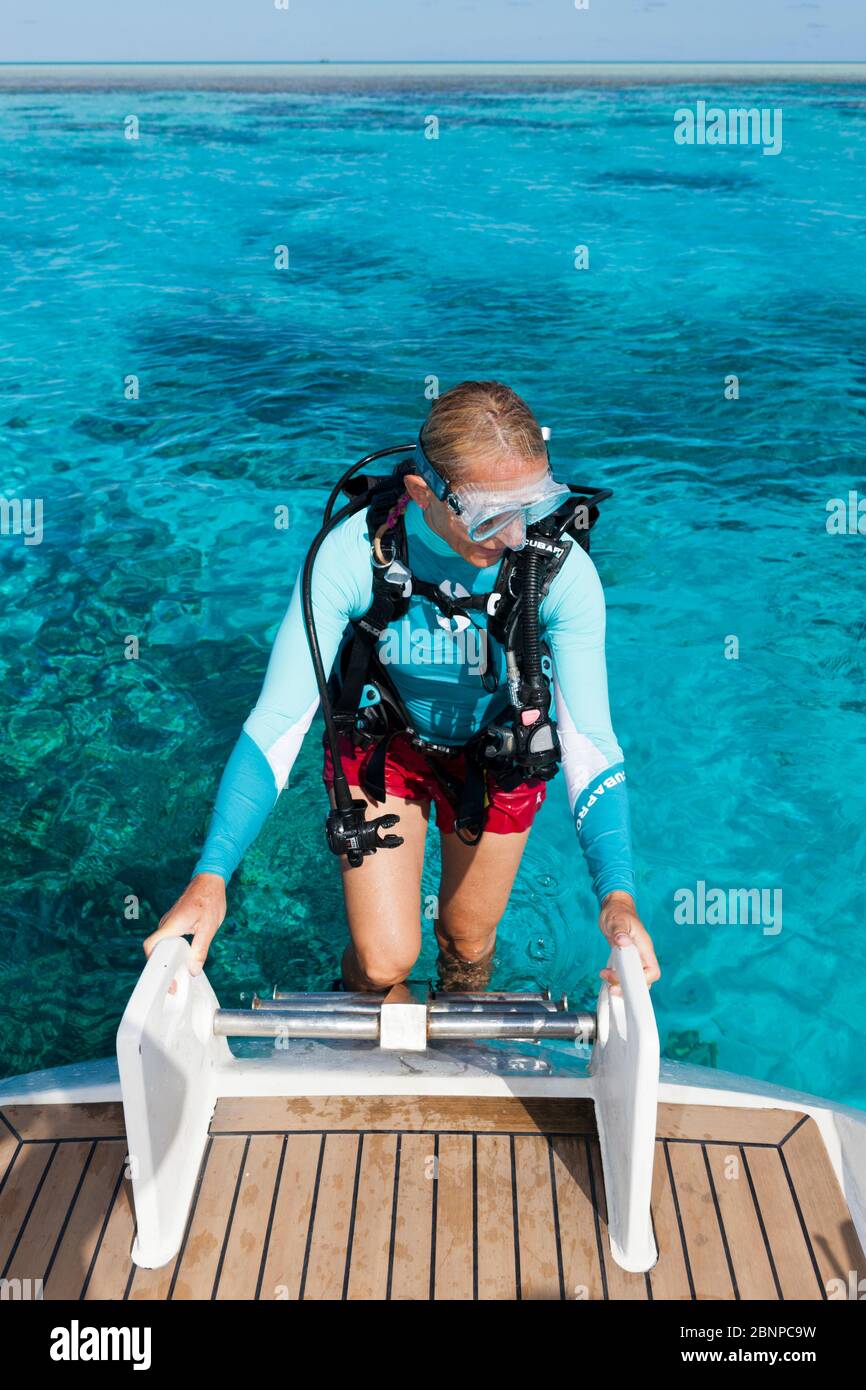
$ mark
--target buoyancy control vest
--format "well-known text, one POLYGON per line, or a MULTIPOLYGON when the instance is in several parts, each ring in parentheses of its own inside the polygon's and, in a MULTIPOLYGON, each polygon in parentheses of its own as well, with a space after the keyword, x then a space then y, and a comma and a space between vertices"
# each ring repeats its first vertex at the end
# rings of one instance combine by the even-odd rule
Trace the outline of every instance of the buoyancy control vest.
POLYGON ((455 832, 469 844, 477 843, 483 830, 487 773, 506 791, 531 778, 547 781, 555 775, 562 757, 555 722, 550 716, 552 663, 539 631, 539 607, 574 542, 589 552, 591 530, 611 492, 569 483, 571 496, 548 517, 528 528, 523 549, 505 551, 492 590, 484 594, 453 596, 441 586, 412 575, 403 513, 407 497, 402 479, 413 467, 407 460, 386 477, 365 475, 347 478, 342 489, 359 510, 367 500, 366 523, 371 542, 372 600, 369 609, 355 621, 327 686, 336 729, 373 750, 363 761, 361 776, 364 791, 374 801, 385 800, 385 763, 391 739, 400 732, 429 755, 429 762, 455 806, 455 832), (485 614, 487 638, 480 678, 490 694, 499 689, 504 656, 505 689, 501 708, 464 745, 444 745, 421 735, 414 727, 395 684, 377 654, 377 645, 388 626, 406 614, 411 596, 425 597, 448 619, 485 614), (465 754, 464 772, 459 782, 449 773, 448 761, 457 751, 465 754))

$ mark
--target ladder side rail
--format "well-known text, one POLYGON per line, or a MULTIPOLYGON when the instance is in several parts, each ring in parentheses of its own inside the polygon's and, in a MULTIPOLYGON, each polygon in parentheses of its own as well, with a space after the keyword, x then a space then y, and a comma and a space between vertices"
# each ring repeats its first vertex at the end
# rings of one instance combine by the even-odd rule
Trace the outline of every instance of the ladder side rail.
POLYGON ((656 1138, 660 1052, 658 1030, 638 950, 632 945, 612 948, 608 965, 616 970, 622 993, 615 996, 606 983, 600 989, 597 1013, 596 1040, 589 1066, 603 1168, 611 1253, 618 1264, 629 1272, 645 1272, 657 1262, 658 1254, 653 1232, 650 1209, 656 1138))
POLYGON ((220 1005, 204 974, 190 976, 187 965, 191 945, 183 938, 163 940, 156 945, 131 995, 117 1032, 117 1056, 128 1148, 128 1172, 131 1177, 137 1229, 132 1255, 134 1263, 151 1269, 163 1266, 178 1252, 181 1243, 216 1102, 216 1068, 232 1060, 228 1044, 214 1035, 213 1018, 220 1005))

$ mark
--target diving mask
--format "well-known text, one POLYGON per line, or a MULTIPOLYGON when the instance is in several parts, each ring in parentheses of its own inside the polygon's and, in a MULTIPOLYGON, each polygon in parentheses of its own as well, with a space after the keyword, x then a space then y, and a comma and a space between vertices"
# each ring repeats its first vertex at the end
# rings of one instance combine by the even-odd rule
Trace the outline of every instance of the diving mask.
POLYGON ((419 436, 415 449, 415 470, 424 480, 438 498, 446 503, 460 520, 472 541, 483 542, 503 533, 508 533, 504 538, 511 549, 520 549, 525 543, 526 529, 550 515, 571 494, 568 487, 555 481, 549 469, 541 478, 526 482, 517 481, 509 487, 472 483, 452 486, 431 463, 424 450, 419 436))

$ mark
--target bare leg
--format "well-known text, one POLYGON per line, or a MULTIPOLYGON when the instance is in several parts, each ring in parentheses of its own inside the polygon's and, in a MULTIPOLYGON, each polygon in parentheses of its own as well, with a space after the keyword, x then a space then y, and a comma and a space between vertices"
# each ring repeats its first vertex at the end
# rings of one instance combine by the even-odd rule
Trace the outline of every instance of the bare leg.
MULTIPOLYGON (((375 991, 403 982, 415 964, 421 946, 420 890, 430 803, 410 802, 389 795, 383 803, 369 803, 369 817, 392 813, 401 817, 392 832, 404 836, 404 844, 395 849, 385 849, 365 857, 361 867, 350 868, 344 856, 340 862, 345 903, 351 940, 343 955, 342 974, 344 984, 348 990, 375 991)), ((353 786, 351 795, 358 797, 364 794, 353 786)))
POLYGON ((504 835, 485 833, 477 846, 466 846, 455 834, 441 835, 442 873, 439 900, 439 917, 434 925, 440 948, 438 964, 442 989, 468 992, 485 989, 489 983, 495 947, 496 929, 506 907, 529 834, 528 829, 524 832, 504 835))

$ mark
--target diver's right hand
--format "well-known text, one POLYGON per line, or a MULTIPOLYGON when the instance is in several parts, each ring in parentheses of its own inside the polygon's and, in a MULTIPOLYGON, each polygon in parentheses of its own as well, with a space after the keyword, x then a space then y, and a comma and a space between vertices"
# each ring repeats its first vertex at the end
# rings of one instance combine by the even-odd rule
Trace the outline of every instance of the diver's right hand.
POLYGON ((226 886, 222 876, 212 873, 200 873, 195 875, 177 902, 162 918, 157 929, 143 943, 144 954, 148 957, 161 939, 192 935, 192 941, 188 964, 189 973, 194 976, 201 972, 212 941, 226 914, 226 886))

